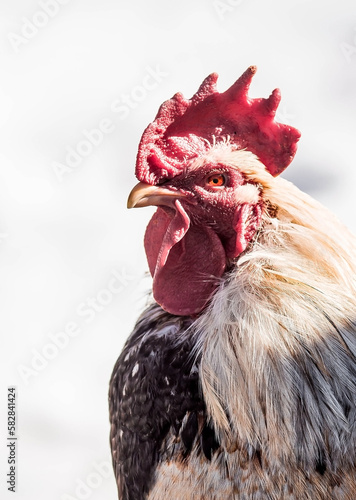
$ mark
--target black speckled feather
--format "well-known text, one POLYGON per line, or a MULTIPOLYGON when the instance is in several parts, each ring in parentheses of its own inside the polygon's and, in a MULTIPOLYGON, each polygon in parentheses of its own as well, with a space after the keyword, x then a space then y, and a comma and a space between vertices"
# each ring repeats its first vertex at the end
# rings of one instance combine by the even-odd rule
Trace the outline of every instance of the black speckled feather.
MULTIPOLYGON (((145 498, 154 480, 154 471, 165 450, 161 448, 169 431, 173 431, 177 436, 182 452, 182 461, 188 456, 199 431, 198 419, 205 421, 205 413, 204 404, 199 391, 198 361, 192 352, 194 341, 193 335, 189 328, 192 322, 191 318, 173 316, 154 305, 145 311, 138 321, 121 354, 114 368, 110 384, 109 400, 111 425, 111 444, 114 468, 119 488, 119 497, 123 500, 140 500, 145 498)), ((200 438, 201 448, 208 459, 218 445, 212 429, 205 423, 200 438)))

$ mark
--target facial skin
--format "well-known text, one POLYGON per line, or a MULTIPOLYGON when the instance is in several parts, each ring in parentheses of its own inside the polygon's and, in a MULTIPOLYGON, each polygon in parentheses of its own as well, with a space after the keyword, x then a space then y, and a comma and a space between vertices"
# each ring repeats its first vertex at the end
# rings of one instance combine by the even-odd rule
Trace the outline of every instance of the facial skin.
POLYGON ((240 217, 244 218, 244 229, 246 233, 244 239, 249 241, 257 227, 258 221, 253 219, 259 219, 262 206, 259 187, 255 184, 246 182, 241 172, 236 168, 220 164, 205 164, 196 168, 194 166, 185 170, 179 175, 157 186, 151 186, 140 183, 139 195, 137 199, 131 194, 128 202, 129 206, 144 206, 153 205, 160 206, 169 214, 173 215, 175 199, 179 200, 189 216, 192 224, 197 225, 205 225, 211 227, 221 239, 226 248, 228 257, 234 257, 235 250, 230 240, 236 238, 236 231, 240 217))
POLYGON ((252 236, 253 228, 247 220, 257 218, 261 208, 260 190, 255 184, 247 183, 239 169, 220 164, 206 164, 197 168, 192 168, 159 186, 181 196, 180 200, 194 225, 206 225, 215 231, 226 248, 228 257, 233 257, 235 252, 229 240, 236 238, 236 229, 240 216, 245 218, 248 237, 252 236))

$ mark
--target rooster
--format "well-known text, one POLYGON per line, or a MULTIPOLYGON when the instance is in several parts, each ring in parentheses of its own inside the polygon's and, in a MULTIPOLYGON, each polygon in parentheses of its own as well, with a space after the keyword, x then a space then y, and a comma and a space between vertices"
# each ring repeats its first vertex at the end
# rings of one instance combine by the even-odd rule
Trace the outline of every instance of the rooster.
POLYGON ((327 209, 279 176, 294 158, 300 133, 294 128, 273 120, 281 97, 278 88, 266 99, 250 99, 247 92, 257 67, 251 66, 226 92, 218 93, 216 73, 207 77, 189 101, 180 92, 161 106, 157 115, 142 136, 137 157, 136 174, 139 182, 129 196, 128 207, 158 206, 147 228, 144 240, 149 268, 153 278, 153 303, 142 313, 117 362, 110 383, 111 449, 119 496, 123 500, 214 500, 229 499, 252 500, 351 500, 356 498, 356 240, 327 209))

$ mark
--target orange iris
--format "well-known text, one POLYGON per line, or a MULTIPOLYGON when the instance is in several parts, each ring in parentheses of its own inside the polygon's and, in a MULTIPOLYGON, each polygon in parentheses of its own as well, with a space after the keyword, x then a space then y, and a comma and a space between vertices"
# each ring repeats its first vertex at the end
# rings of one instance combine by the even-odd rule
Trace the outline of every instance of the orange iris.
POLYGON ((218 174, 218 173, 212 175, 207 178, 207 184, 211 186, 223 186, 225 183, 225 178, 223 174, 218 174))

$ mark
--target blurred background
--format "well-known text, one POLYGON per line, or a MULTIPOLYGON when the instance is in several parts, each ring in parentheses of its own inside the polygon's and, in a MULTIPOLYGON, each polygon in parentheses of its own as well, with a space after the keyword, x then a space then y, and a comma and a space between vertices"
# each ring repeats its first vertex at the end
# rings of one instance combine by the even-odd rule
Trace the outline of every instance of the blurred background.
POLYGON ((116 487, 110 463, 107 393, 111 372, 123 344, 145 303, 150 284, 142 241, 144 229, 154 209, 126 211, 126 198, 134 183, 135 157, 140 136, 162 102, 179 90, 190 98, 207 74, 218 71, 221 92, 231 85, 251 63, 259 66, 249 94, 253 97, 267 97, 276 86, 283 92, 277 119, 301 129, 302 135, 297 156, 284 175, 327 206, 355 232, 356 42, 356 9, 354 0, 325 1, 183 0, 179 2, 102 0, 1 0, 0 5, 0 170, 0 326, 1 330, 0 369, 0 498, 13 498, 6 488, 7 459, 6 434, 7 386, 17 386, 17 499, 35 500, 116 499, 116 487))

